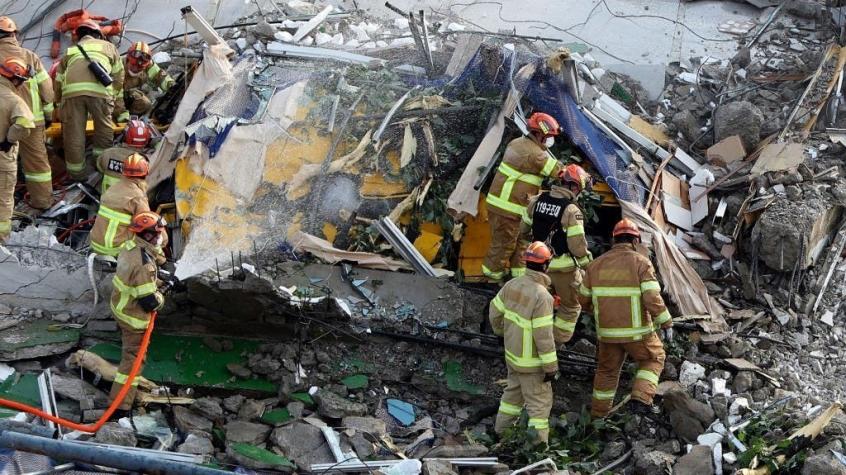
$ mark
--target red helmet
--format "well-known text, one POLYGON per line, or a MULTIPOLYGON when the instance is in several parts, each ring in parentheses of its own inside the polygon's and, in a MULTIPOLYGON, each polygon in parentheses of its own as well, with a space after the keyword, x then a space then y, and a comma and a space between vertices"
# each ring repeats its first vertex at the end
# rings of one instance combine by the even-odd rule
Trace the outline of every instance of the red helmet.
POLYGON ((24 81, 30 78, 30 71, 25 62, 17 57, 11 57, 6 59, 2 65, 0 65, 0 75, 9 79, 15 78, 24 81))
POLYGON ((149 164, 147 159, 144 155, 137 153, 133 153, 126 158, 123 165, 122 174, 127 177, 138 177, 142 178, 147 176, 149 172, 149 164))
POLYGON ((626 235, 638 238, 640 238, 640 233, 637 225, 631 220, 627 218, 624 218, 616 224, 613 230, 612 235, 613 237, 617 237, 622 235, 626 235))
POLYGON ((140 120, 134 119, 135 120, 130 120, 125 129, 124 141, 126 145, 136 148, 144 148, 149 144, 151 137, 151 131, 148 125, 144 122, 140 120))
POLYGON ((524 254, 524 258, 526 262, 531 262, 540 264, 544 264, 548 262, 552 259, 552 253, 548 246, 545 243, 537 241, 530 244, 527 248, 524 254))
POLYGON ((148 67, 152 61, 152 57, 150 47, 146 43, 138 41, 132 44, 127 53, 128 64, 133 67, 134 71, 139 71, 148 67))
POLYGON ((544 136, 557 136, 560 132, 560 127, 557 121, 549 114, 539 112, 535 112, 528 119, 527 123, 529 130, 539 132, 544 136))
POLYGON ((580 166, 576 164, 569 164, 559 172, 558 178, 565 184, 574 182, 581 190, 589 189, 593 178, 580 166))
POLYGON ((133 216, 131 223, 128 228, 133 233, 138 234, 149 231, 161 232, 165 229, 166 223, 162 217, 153 212, 143 212, 133 216))
POLYGON ((75 27, 74 33, 77 37, 81 37, 80 32, 81 29, 89 30, 93 32, 99 32, 102 36, 102 31, 100 26, 95 20, 87 19, 75 27))

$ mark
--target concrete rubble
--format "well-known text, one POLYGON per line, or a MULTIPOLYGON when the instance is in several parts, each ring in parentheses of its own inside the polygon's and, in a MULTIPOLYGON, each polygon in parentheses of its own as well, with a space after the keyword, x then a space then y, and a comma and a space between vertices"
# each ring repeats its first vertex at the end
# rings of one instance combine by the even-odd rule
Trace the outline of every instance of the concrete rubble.
MULTIPOLYGON (((107 423, 94 435, 63 432, 69 438, 189 457, 241 471, 313 473, 372 472, 366 462, 380 462, 381 473, 508 473, 549 457, 563 473, 689 474, 846 473, 846 419, 838 403, 846 397, 845 370, 846 224, 846 104, 842 100, 846 48, 842 48, 842 9, 821 1, 743 2, 742 17, 711 25, 709 35, 734 34, 720 52, 647 67, 648 75, 616 63, 585 40, 565 44, 515 34, 507 21, 498 33, 475 30, 475 22, 427 3, 426 18, 377 2, 373 8, 299 0, 256 3, 257 10, 217 32, 225 45, 198 34, 162 40, 154 60, 175 75, 187 71, 182 98, 162 96, 157 118, 171 124, 153 160, 156 195, 173 208, 170 251, 185 285, 170 294, 157 325, 140 390, 144 404, 129 418, 107 423), (597 339, 587 317, 559 356, 563 377, 556 382, 550 447, 531 447, 519 430, 499 440, 492 433, 505 371, 500 342, 487 327, 487 307, 497 288, 479 282, 479 242, 488 242, 478 188, 470 190, 503 138, 516 136, 506 97, 529 111, 551 91, 532 86, 533 66, 561 83, 561 110, 585 114, 555 152, 560 158, 587 163, 604 188, 597 192, 588 231, 595 256, 608 248, 607 225, 624 215, 649 222, 651 249, 679 331, 668 349, 654 414, 632 415, 624 407, 603 422, 588 419, 597 339), (402 252, 379 234, 377 222, 388 216, 408 242, 402 252), (439 278, 414 272, 414 260, 425 261, 439 278)), ((111 366, 119 356, 120 336, 108 313, 112 271, 106 262, 88 262, 85 221, 97 208, 83 188, 73 188, 49 217, 19 220, 0 257, 0 397, 42 406, 39 385, 56 398, 54 410, 69 420, 95 422, 109 405, 107 374, 67 357, 85 348, 111 366), (49 389, 36 378, 49 368, 49 389)), ((0 409, 19 431, 42 429, 38 418, 0 409)))

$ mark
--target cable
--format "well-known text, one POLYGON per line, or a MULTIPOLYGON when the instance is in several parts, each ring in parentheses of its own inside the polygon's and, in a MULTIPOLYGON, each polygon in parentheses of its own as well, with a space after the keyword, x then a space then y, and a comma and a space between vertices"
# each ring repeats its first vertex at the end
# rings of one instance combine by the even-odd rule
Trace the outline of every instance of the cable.
POLYGON ((126 397, 131 388, 134 381, 140 370, 147 352, 155 322, 158 313, 153 310, 147 328, 144 333, 138 353, 134 361, 126 381, 117 395, 98 421, 93 424, 81 424, 52 415, 40 409, 15 401, 0 398, 0 406, 6 407, 31 414, 71 429, 89 433, 95 433, 106 423, 126 397))

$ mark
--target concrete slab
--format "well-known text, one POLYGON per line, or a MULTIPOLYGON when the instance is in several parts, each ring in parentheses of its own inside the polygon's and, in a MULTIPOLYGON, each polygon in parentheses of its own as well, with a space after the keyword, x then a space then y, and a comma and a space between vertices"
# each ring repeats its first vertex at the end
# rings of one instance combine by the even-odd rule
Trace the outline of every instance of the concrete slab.
MULTIPOLYGON (((445 14, 451 12, 463 19, 468 26, 493 31, 514 31, 518 34, 559 38, 564 42, 583 42, 592 47, 591 54, 606 67, 616 64, 661 64, 686 59, 692 56, 711 56, 728 60, 736 51, 735 37, 718 31, 717 26, 726 21, 757 20, 761 11, 748 4, 713 0, 690 2, 675 0, 535 0, 528 4, 523 0, 501 0, 501 6, 486 2, 468 2, 453 0, 396 0, 391 3, 403 10, 433 9, 445 14)), ((383 0, 355 0, 359 7, 377 15, 393 19, 396 15, 385 8, 383 0)))

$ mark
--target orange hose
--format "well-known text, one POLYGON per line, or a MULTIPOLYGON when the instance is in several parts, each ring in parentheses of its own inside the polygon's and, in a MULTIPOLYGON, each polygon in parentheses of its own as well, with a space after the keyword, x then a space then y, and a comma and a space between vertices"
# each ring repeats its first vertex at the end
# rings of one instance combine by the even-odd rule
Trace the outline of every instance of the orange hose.
POLYGON ((73 430, 89 433, 95 433, 105 424, 123 401, 132 386, 133 382, 140 370, 146 354, 157 314, 155 311, 151 313, 149 324, 143 336, 138 354, 135 359, 132 366, 126 382, 122 387, 117 396, 101 417, 96 423, 86 425, 73 422, 47 413, 40 409, 18 402, 0 398, 0 406, 5 407, 32 414, 73 430))

